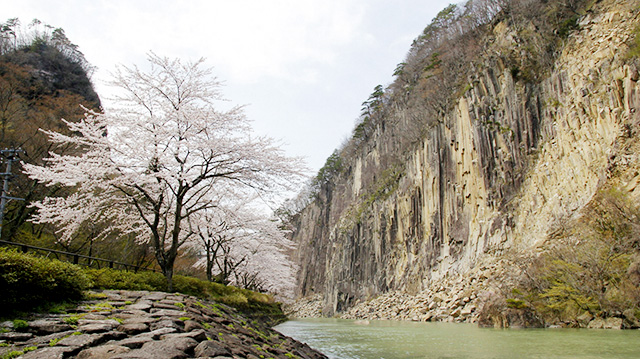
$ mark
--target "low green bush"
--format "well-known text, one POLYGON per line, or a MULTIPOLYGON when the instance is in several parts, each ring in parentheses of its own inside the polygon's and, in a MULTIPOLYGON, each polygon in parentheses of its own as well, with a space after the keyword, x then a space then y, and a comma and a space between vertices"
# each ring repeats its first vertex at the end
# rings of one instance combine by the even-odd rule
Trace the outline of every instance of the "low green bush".
POLYGON ((218 299, 223 303, 233 307, 238 307, 242 308, 247 306, 249 302, 246 296, 239 292, 238 292, 227 295, 218 299))
POLYGON ((148 271, 140 272, 131 272, 107 268, 99 269, 85 268, 84 271, 92 281, 94 289, 110 289, 133 290, 150 290, 161 291, 166 290, 166 280, 162 274, 148 271))
POLYGON ((220 283, 215 282, 211 282, 210 285, 211 294, 215 297, 223 297, 223 296, 231 294, 233 291, 233 287, 227 286, 220 283))
POLYGON ((12 249, 0 248, 0 288, 2 288, 2 295, 0 295, 0 313, 8 313, 14 311, 20 311, 31 310, 46 303, 70 301, 81 299, 84 291, 92 286, 91 280, 80 268, 71 264, 56 260, 52 260, 22 253, 12 249))
POLYGON ((594 316, 606 317, 619 316, 623 313, 640 313, 640 206, 624 191, 616 188, 603 188, 598 191, 591 201, 583 210, 582 215, 562 224, 552 242, 548 243, 539 253, 529 259, 521 258, 519 264, 523 274, 520 281, 520 290, 514 293, 510 306, 526 305, 534 309, 548 324, 567 323, 579 323, 578 317, 587 312, 594 316))
MULTIPOLYGON (((103 289, 167 291, 166 278, 160 273, 145 271, 136 273, 107 268, 101 269, 84 268, 68 263, 43 258, 0 247, 0 286, 3 290, 0 300, 0 314, 11 314, 11 312, 28 311, 45 306, 50 309, 57 303, 82 299, 84 291, 88 289, 103 289)), ((206 299, 211 299, 235 308, 245 313, 256 313, 260 315, 281 315, 280 304, 275 302, 271 296, 239 288, 180 275, 173 277, 174 291, 206 299)))
POLYGON ((207 298, 211 296, 211 283, 207 281, 201 280, 197 278, 178 275, 175 275, 173 279, 174 290, 181 293, 185 294, 199 297, 203 298, 207 298))

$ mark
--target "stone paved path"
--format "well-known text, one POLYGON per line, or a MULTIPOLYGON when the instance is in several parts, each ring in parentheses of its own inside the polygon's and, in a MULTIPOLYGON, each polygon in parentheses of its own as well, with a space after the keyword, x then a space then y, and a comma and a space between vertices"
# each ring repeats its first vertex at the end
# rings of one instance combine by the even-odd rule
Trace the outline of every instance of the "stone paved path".
POLYGON ((102 291, 89 293, 93 300, 82 302, 72 314, 56 315, 46 315, 24 323, 8 322, 0 323, 0 358, 7 357, 29 359, 104 358, 123 359, 128 358, 151 359, 206 358, 224 359, 249 358, 253 359, 268 358, 327 358, 320 353, 257 322, 249 322, 230 307, 184 295, 142 291, 102 291))

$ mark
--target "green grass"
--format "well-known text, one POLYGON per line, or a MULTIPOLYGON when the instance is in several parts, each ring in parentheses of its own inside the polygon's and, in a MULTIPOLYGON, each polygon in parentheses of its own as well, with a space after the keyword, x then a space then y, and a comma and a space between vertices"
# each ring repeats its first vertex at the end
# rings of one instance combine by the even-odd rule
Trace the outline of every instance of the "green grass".
POLYGON ((15 319, 14 321, 13 319, 13 326, 16 331, 25 331, 28 327, 28 322, 24 320, 19 319, 15 319))
POLYGON ((11 351, 7 353, 6 353, 1 356, 0 355, 0 359, 11 359, 19 357, 25 354, 25 352, 23 351, 11 351))
POLYGON ((64 318, 64 322, 72 326, 77 326, 80 318, 77 316, 70 316, 72 317, 68 317, 64 318))
POLYGON ((52 339, 50 340, 48 345, 51 347, 55 346, 60 341, 65 338, 55 338, 57 339, 52 339))

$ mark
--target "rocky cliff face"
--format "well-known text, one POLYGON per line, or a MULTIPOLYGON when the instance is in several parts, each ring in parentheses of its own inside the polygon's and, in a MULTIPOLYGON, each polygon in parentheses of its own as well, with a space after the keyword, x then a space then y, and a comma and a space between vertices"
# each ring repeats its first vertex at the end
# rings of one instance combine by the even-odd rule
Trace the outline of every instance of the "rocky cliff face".
POLYGON ((552 232, 587 204, 600 186, 615 180, 637 200, 640 162, 635 148, 640 104, 637 61, 627 55, 638 22, 638 1, 621 2, 604 0, 597 3, 578 19, 578 27, 565 39, 549 71, 531 75, 531 69, 515 67, 509 57, 525 56, 528 47, 537 46, 535 34, 527 38, 522 34, 535 33, 535 28, 513 27, 506 18, 493 22, 482 43, 480 60, 470 64, 473 68, 453 106, 424 124, 422 140, 398 161, 391 164, 385 159, 406 149, 397 149, 398 135, 412 128, 416 110, 406 106, 390 106, 372 134, 358 146, 357 155, 345 160, 342 170, 297 217, 294 238, 299 244, 297 256, 301 269, 298 286, 299 296, 322 295, 324 315, 333 315, 386 292, 401 291, 412 294, 434 289, 434 285, 451 276, 464 276, 494 262, 509 251, 531 251, 549 239, 552 232))

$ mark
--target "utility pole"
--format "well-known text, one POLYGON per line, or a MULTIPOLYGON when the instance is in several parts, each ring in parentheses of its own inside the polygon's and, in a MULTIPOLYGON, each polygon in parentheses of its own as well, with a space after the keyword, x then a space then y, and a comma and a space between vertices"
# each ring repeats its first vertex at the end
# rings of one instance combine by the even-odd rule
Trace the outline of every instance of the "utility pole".
POLYGON ((13 176, 11 172, 12 163, 19 160, 18 153, 22 153, 24 151, 20 149, 5 149, 0 151, 2 155, 6 160, 7 164, 5 173, 0 173, 3 179, 3 185, 2 192, 0 196, 0 240, 1 238, 5 208, 8 200, 25 200, 21 198, 12 197, 8 196, 9 184, 13 176))

